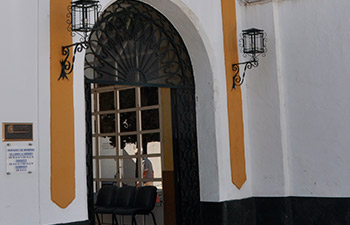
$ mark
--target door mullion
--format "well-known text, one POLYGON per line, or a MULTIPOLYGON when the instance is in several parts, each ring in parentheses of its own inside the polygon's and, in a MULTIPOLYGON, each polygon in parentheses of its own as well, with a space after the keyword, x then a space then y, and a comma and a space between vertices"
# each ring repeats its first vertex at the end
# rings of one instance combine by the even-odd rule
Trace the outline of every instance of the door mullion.
POLYGON ((116 166, 117 176, 116 175, 117 186, 121 187, 120 178, 121 180, 120 166, 120 162, 119 158, 120 154, 120 120, 119 111, 120 107, 119 100, 119 90, 117 89, 116 88, 114 92, 115 94, 114 102, 116 111, 115 112, 116 124, 115 122, 116 129, 115 127, 116 135, 115 134, 116 142, 116 154, 115 158, 116 162, 116 166))
POLYGON ((142 173, 141 166, 142 166, 141 162, 142 158, 141 159, 142 149, 142 143, 141 128, 142 130, 141 123, 141 109, 140 111, 141 105, 141 96, 140 89, 138 86, 136 89, 135 87, 136 93, 136 105, 137 127, 136 132, 137 130, 137 150, 138 148, 137 162, 138 178, 136 179, 140 180, 142 177, 141 171, 142 173))

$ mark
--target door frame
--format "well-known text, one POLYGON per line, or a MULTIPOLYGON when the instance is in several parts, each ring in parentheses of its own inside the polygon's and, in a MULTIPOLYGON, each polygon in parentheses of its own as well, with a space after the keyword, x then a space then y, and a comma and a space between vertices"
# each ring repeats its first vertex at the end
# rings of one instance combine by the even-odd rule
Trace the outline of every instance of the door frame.
MULTIPOLYGON (((122 7, 122 2, 131 7, 123 9, 128 17, 128 13, 136 13, 137 17, 131 18, 142 18, 142 20, 150 20, 168 40, 175 56, 179 73, 169 73, 167 78, 158 83, 154 83, 152 74, 146 74, 145 76, 150 75, 149 79, 145 79, 141 81, 137 81, 127 77, 123 82, 120 77, 114 81, 108 80, 103 76, 91 77, 85 77, 86 125, 86 158, 87 170, 88 204, 90 224, 94 224, 93 204, 94 198, 93 194, 92 147, 91 94, 91 83, 112 84, 118 84, 122 85, 164 87, 171 88, 172 122, 174 165, 174 175, 176 207, 176 217, 178 225, 200 225, 200 200, 199 179, 196 113, 195 88, 192 64, 186 47, 179 33, 168 19, 158 11, 149 5, 140 1, 130 0, 120 0, 109 6, 122 7)), ((99 73, 103 74, 103 68, 89 64, 95 61, 84 60, 86 64, 85 69, 90 69, 91 74, 99 73)), ((113 18, 113 16, 118 16, 117 11, 113 10, 106 13, 106 18, 113 18)), ((91 46, 88 46, 86 53, 99 59, 99 53, 88 51, 91 46)), ((169 71, 173 71, 174 64, 168 62, 169 71)), ((95 39, 99 35, 94 34, 95 39)))

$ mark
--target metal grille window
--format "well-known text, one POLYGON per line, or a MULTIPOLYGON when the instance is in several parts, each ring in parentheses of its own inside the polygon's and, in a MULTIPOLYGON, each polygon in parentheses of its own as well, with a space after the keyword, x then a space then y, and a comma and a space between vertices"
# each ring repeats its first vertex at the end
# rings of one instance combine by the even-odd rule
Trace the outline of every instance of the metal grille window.
POLYGON ((127 185, 131 186, 140 185, 153 185, 162 190, 162 165, 161 124, 160 99, 158 87, 128 87, 117 85, 106 86, 104 85, 94 85, 92 89, 92 98, 93 142, 94 187, 96 192, 103 184, 115 184, 119 186, 127 185), (146 171, 151 163, 154 173, 146 171))

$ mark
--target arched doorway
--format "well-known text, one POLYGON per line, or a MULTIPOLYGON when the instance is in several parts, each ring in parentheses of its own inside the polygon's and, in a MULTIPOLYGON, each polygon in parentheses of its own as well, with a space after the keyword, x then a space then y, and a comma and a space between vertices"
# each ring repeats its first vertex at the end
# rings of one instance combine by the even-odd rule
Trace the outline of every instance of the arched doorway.
POLYGON ((87 160, 89 203, 89 209, 90 221, 93 221, 93 168, 91 108, 91 83, 100 87, 115 85, 141 88, 149 87, 168 88, 170 101, 166 103, 171 107, 171 126, 174 173, 172 177, 175 191, 176 211, 176 224, 186 224, 193 225, 200 224, 200 209, 198 167, 198 157, 196 127, 195 96, 195 87, 191 62, 185 46, 179 34, 169 21, 160 13, 150 6, 141 2, 132 0, 119 0, 108 7, 103 13, 96 25, 99 29, 91 33, 89 45, 86 52, 85 63, 85 77, 87 132, 87 160))

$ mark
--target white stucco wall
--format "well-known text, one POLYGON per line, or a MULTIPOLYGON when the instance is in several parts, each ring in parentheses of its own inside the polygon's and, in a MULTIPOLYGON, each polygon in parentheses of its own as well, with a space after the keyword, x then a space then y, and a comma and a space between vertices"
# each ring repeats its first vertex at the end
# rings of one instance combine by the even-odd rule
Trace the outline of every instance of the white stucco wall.
MULTIPOLYGON (((349 2, 345 0, 332 2, 325 0, 300 0, 266 1, 248 6, 237 4, 238 30, 253 27, 264 29, 268 36, 266 57, 260 57, 260 66, 248 71, 243 88, 243 99, 247 180, 240 191, 232 184, 230 172, 227 109, 221 12, 221 5, 218 1, 202 0, 199 5, 197 0, 144 0, 165 15, 178 30, 187 47, 193 64, 196 87, 201 201, 220 201, 257 196, 302 196, 345 197, 350 195, 350 181, 346 176, 350 170, 348 161, 350 140, 347 136, 350 132, 350 119, 347 115, 350 108, 350 96, 347 92, 350 87, 350 72, 348 39, 350 31, 347 27, 349 2)), ((2 106, 0 113, 0 122, 31 122, 34 126, 34 139, 32 143, 36 150, 36 170, 31 174, 19 174, 5 175, 5 142, 1 143, 0 170, 0 224, 50 224, 87 220, 85 168, 85 108, 83 78, 83 54, 77 55, 74 79, 74 93, 76 168, 76 198, 68 208, 61 209, 51 201, 50 190, 50 28, 49 1, 29 0, 14 0, 2 3, 5 10, 0 16, 0 24, 4 32, 0 39, 2 43, 0 95, 2 106)), ((104 0, 100 2, 104 8, 113 1, 104 0)))
MULTIPOLYGON (((86 182, 85 127, 85 110, 84 87, 83 77, 74 74, 73 80, 74 84, 74 117, 75 123, 74 125, 75 131, 75 199, 67 208, 63 209, 59 207, 51 201, 50 170, 51 166, 50 161, 50 150, 51 146, 50 141, 50 63, 50 8, 49 1, 39 1, 39 58, 39 96, 38 94, 39 104, 38 112, 40 126, 39 135, 40 138, 39 145, 41 155, 40 156, 40 214, 41 224, 53 224, 64 223, 87 220, 88 215, 87 210, 86 190, 87 190, 86 182)), ((56 75, 58 80, 59 74, 56 75)))
MULTIPOLYGON (((37 169, 33 174, 13 175, 6 175, 4 167, 0 172, 1 181, 0 186, 1 207, 0 214, 0 224, 52 224, 87 220, 85 168, 85 109, 83 77, 83 54, 77 55, 74 73, 74 96, 76 169, 76 197, 70 206, 65 209, 61 209, 51 201, 50 184, 50 52, 50 8, 49 1, 41 1, 35 0, 27 1, 17 0, 3 4, 7 10, 1 16, 1 24, 7 35, 1 35, 0 40, 4 43, 12 43, 1 46, 4 53, 1 61, 3 75, 0 89, 3 106, 0 116, 2 122, 32 122, 34 126, 34 139, 33 143, 37 153, 36 162, 37 169), (21 218, 17 215, 21 211, 21 218), (23 188, 27 191, 18 191, 23 188)), ((230 174, 228 140, 226 93, 225 84, 225 78, 222 36, 221 13, 220 5, 209 0, 203 1, 201 7, 193 0, 184 2, 179 0, 170 1, 149 0, 145 1, 160 11, 171 21, 181 34, 188 48, 192 60, 197 88, 197 119, 200 165, 201 201, 218 201, 222 198, 221 194, 235 195, 239 194, 230 180, 230 174), (214 11, 218 15, 210 19, 206 16, 214 11), (226 186, 235 191, 231 193, 226 186)), ((5 165, 5 142, 2 146, 4 154, 0 154, 1 165, 5 165)), ((112 2, 101 1, 103 8, 112 2)), ((250 190, 248 184, 243 190, 250 190)))
MULTIPOLYGON (((61 209, 51 201, 50 184, 50 52, 50 8, 49 1, 33 0, 29 1, 18 0, 4 3, 7 10, 1 15, 1 24, 7 35, 1 35, 0 40, 4 43, 16 43, 2 45, 3 54, 1 62, 3 75, 1 85, 1 99, 4 106, 0 113, 1 122, 32 122, 34 126, 34 139, 33 144, 37 152, 37 170, 33 174, 13 175, 9 176, 4 174, 5 168, 0 171, 1 206, 0 215, 0 224, 51 224, 87 220, 85 165, 85 138, 83 69, 83 54, 77 55, 74 73, 74 96, 76 169, 76 197, 70 206, 65 209, 61 209), (21 218, 17 215, 21 211, 21 218), (18 191, 23 188, 27 191, 18 191), (11 23, 6 22, 11 18, 11 23)), ((201 201, 219 201, 225 199, 245 196, 249 196, 250 190, 250 177, 240 192, 232 183, 230 173, 226 92, 224 64, 224 54, 222 34, 221 5, 209 0, 202 1, 200 5, 194 0, 182 1, 178 0, 170 1, 149 0, 145 1, 160 11, 170 20, 180 33, 188 49, 193 65, 196 85, 197 105, 197 118, 199 153, 201 201), (206 15, 216 15, 211 18, 206 15)), ((0 155, 1 164, 5 165, 5 154, 0 155)), ((101 1, 102 6, 106 7, 111 1, 101 1)), ((2 147, 5 153, 5 142, 2 147)))
MULTIPOLYGON (((37 62, 38 54, 38 2, 35 0, 27 1, 14 1, 2 2, 3 11, 0 16, 0 25, 2 29, 1 42, 1 68, 0 97, 1 104, 0 117, 1 123, 6 122, 26 122, 33 123, 34 133, 34 142, 10 143, 14 146, 24 146, 32 143, 36 151, 36 159, 35 161, 37 169, 31 174, 26 173, 6 175, 5 142, 1 142, 0 166, 0 224, 39 224, 39 191, 38 187, 40 170, 38 168, 38 158, 39 154, 38 149, 38 117, 37 113, 38 105, 38 66, 37 62)), ((0 132, 2 134, 2 128, 0 132)))
POLYGON ((246 131, 249 136, 249 153, 252 159, 250 165, 252 169, 253 191, 253 196, 273 196, 277 195, 298 196, 345 197, 350 195, 350 182, 346 175, 350 172, 350 166, 347 162, 350 156, 349 147, 350 141, 348 137, 350 120, 347 115, 349 110, 350 98, 348 92, 350 67, 348 63, 349 57, 347 53, 350 48, 348 44, 349 30, 346 24, 349 16, 347 10, 350 6, 350 2, 343 0, 334 2, 325 0, 283 0, 237 7, 239 24, 241 29, 253 27, 264 29, 267 34, 267 56, 260 59, 259 67, 248 72, 244 86, 245 118, 245 125, 246 131))
MULTIPOLYGON (((282 125, 283 111, 280 107, 281 96, 279 94, 280 89, 279 84, 279 78, 274 35, 275 31, 274 22, 274 9, 272 4, 261 4, 245 7, 237 3, 238 19, 238 34, 244 29, 254 27, 264 29, 268 36, 268 51, 266 57, 260 57, 258 67, 247 71, 245 82, 243 86, 244 121, 246 145, 246 154, 250 154, 250 159, 247 160, 247 167, 251 168, 252 190, 252 195, 255 196, 265 195, 270 196, 279 196, 284 195, 285 180, 284 173, 285 168, 283 167, 284 157, 282 138, 282 125), (255 16, 247 16, 251 14, 255 16)), ((240 52, 240 61, 246 61, 250 58, 243 58, 240 52)))
MULTIPOLYGON (((12 146, 25 146, 31 143, 36 150, 35 161, 36 170, 31 174, 16 174, 6 175, 6 165, 5 150, 7 142, 2 142, 0 158, 0 225, 14 225, 53 224, 66 222, 87 220, 85 169, 85 138, 84 134, 85 124, 84 119, 79 115, 84 115, 84 102, 81 98, 75 99, 75 105, 76 121, 76 144, 76 198, 68 208, 62 209, 51 201, 50 186, 50 55, 50 26, 49 1, 27 0, 14 0, 2 3, 4 10, 0 16, 0 24, 3 31, 1 37, 1 68, 0 97, 2 105, 0 113, 0 122, 26 122, 33 123, 34 131, 34 140, 30 142, 10 142, 12 146)), ((75 88, 75 92, 84 92, 80 89, 75 88)), ((83 97, 82 93, 75 95, 83 97)), ((2 137, 2 128, 0 133, 2 137)))
POLYGON ((350 180, 347 179, 350 168, 348 161, 350 157, 350 140, 347 136, 350 132, 350 120, 349 116, 350 102, 350 66, 348 62, 350 58, 348 53, 350 49, 349 41, 350 31, 346 23, 350 18, 348 11, 350 5, 350 1, 342 0, 332 3, 325 0, 309 0, 305 1, 286 1, 279 4, 280 21, 282 53, 283 73, 285 78, 286 96, 286 105, 289 139, 289 146, 291 190, 291 195, 332 196, 350 196, 350 180), (285 15, 287 11, 289 15, 285 15))

